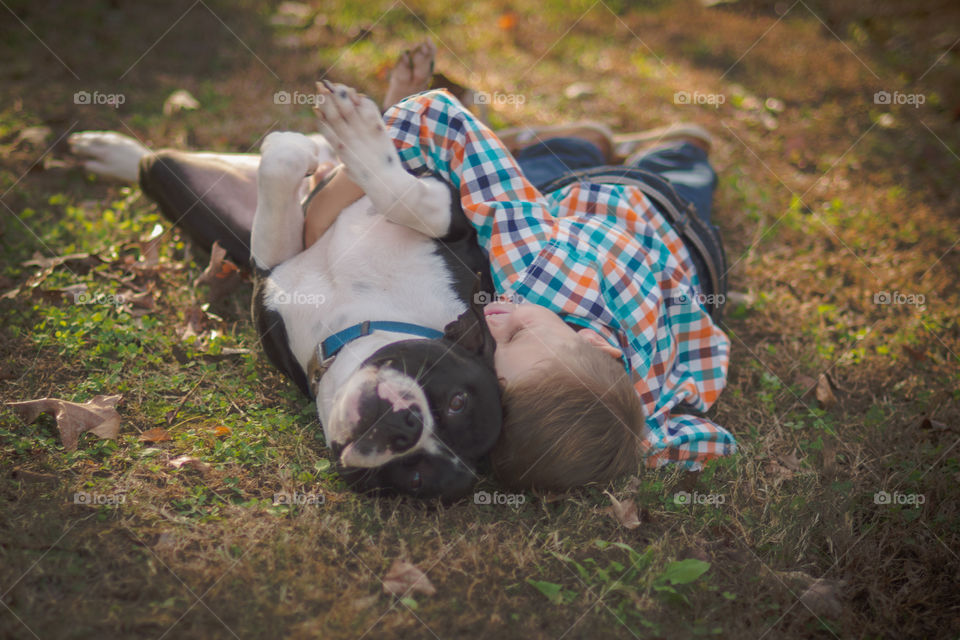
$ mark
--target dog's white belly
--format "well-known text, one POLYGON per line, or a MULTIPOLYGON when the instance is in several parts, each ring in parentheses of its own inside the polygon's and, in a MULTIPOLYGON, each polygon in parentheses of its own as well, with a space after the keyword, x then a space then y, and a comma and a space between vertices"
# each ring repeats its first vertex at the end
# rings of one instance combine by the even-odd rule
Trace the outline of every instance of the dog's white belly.
POLYGON ((331 227, 312 247, 278 266, 272 271, 265 290, 265 303, 280 313, 283 319, 292 353, 305 370, 319 342, 340 330, 367 320, 389 320, 413 323, 441 330, 467 308, 454 292, 450 274, 443 260, 435 251, 435 243, 425 235, 389 221, 376 211, 368 198, 364 197, 345 209, 331 227))

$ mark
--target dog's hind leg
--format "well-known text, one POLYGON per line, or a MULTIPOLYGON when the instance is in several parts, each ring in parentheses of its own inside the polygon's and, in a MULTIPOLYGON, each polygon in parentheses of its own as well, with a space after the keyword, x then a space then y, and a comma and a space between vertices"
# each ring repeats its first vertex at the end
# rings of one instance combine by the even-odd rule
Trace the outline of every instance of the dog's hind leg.
POLYGON ((320 148, 315 141, 299 133, 285 132, 273 132, 266 137, 261 148, 261 158, 257 178, 257 205, 253 223, 251 250, 253 263, 259 270, 268 270, 303 251, 303 235, 304 219, 301 203, 308 185, 307 178, 316 172, 321 158, 320 148))

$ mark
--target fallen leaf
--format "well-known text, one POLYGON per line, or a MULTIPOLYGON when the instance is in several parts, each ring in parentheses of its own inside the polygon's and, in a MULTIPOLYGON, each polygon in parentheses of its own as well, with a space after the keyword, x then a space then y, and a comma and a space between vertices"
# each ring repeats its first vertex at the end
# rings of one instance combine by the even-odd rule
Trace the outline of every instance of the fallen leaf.
POLYGON ((596 92, 592 84, 584 82, 576 82, 569 85, 564 89, 564 96, 570 100, 575 100, 594 95, 596 92))
POLYGON ((167 462, 169 465, 177 469, 187 466, 201 472, 209 470, 210 466, 206 463, 193 456, 186 455, 182 455, 167 462))
POLYGON ((796 455, 796 451, 792 451, 791 453, 785 455, 779 456, 780 462, 790 470, 795 472, 800 470, 800 462, 796 455))
POLYGON ((816 389, 816 397, 822 408, 826 409, 836 406, 838 402, 833 390, 833 384, 828 374, 822 374, 818 377, 816 389))
POLYGON ((927 356, 926 352, 921 349, 916 349, 908 345, 903 345, 902 348, 912 359, 917 361, 921 361, 926 360, 927 356))
POLYGON ((921 420, 919 426, 920 429, 939 431, 953 431, 954 429, 942 422, 933 419, 929 416, 924 416, 921 420))
POLYGON ((604 513, 610 514, 623 526, 628 529, 634 529, 641 525, 637 507, 633 499, 629 499, 622 501, 617 500, 609 491, 603 491, 610 499, 612 504, 604 509, 604 513))
POLYGON ((837 617, 843 612, 843 606, 839 598, 839 592, 843 585, 844 581, 837 581, 820 578, 814 581, 803 593, 800 597, 800 601, 812 611, 816 616, 837 617))
POLYGON ((214 436, 220 437, 227 436, 231 434, 231 430, 228 426, 219 425, 214 430, 214 436))
POLYGON ((204 331, 206 324, 206 315, 200 306, 193 305, 185 310, 184 315, 184 324, 177 327, 177 332, 182 340, 186 341, 189 337, 199 337, 204 331))
POLYGON ((500 15, 497 21, 497 25, 499 29, 506 31, 514 29, 517 23, 517 14, 511 11, 500 15))
POLYGON ((383 581, 383 589, 385 593, 398 596, 403 596, 410 592, 419 592, 432 597, 437 591, 425 574, 413 564, 399 559, 395 559, 383 581))
POLYGON ((162 111, 165 116, 169 116, 179 111, 192 110, 197 110, 200 106, 199 101, 189 92, 183 89, 179 89, 170 94, 163 104, 162 111))
POLYGON ((203 273, 194 281, 194 287, 204 284, 209 285, 207 300, 212 303, 222 298, 238 288, 243 282, 242 273, 238 266, 226 258, 227 251, 216 242, 211 249, 210 261, 203 273))
POLYGON ((776 485, 783 481, 791 478, 795 475, 790 469, 776 461, 768 461, 764 467, 767 476, 768 475, 776 485))
POLYGON ((355 610, 364 610, 374 605, 379 599, 379 594, 371 594, 372 595, 357 598, 351 601, 351 607, 355 610))
POLYGON ((45 126, 33 126, 22 129, 10 147, 15 147, 24 141, 29 146, 39 148, 43 148, 47 146, 47 141, 53 133, 52 128, 45 126))
POLYGON ((138 439, 143 442, 153 443, 171 441, 172 438, 167 430, 161 427, 156 427, 141 433, 138 439))
POLYGON ((55 416, 62 444, 69 451, 76 450, 80 435, 88 431, 103 439, 115 439, 119 432, 120 424, 120 416, 114 408, 122 396, 118 395, 107 396, 99 395, 88 402, 81 404, 53 398, 45 398, 20 402, 6 403, 18 413, 25 422, 32 423, 42 413, 48 413, 55 416))

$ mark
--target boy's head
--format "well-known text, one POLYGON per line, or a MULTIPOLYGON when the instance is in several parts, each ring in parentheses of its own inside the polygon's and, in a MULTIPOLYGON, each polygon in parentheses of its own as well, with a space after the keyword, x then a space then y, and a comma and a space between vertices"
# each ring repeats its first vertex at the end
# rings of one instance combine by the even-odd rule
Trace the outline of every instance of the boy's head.
POLYGON ((497 344, 495 366, 503 386, 504 423, 499 441, 491 453, 494 470, 501 481, 513 487, 563 490, 593 482, 606 482, 624 474, 636 472, 639 464, 639 443, 644 423, 642 406, 629 376, 620 362, 621 351, 590 329, 573 330, 553 312, 539 305, 494 303, 485 308, 487 324, 497 344))

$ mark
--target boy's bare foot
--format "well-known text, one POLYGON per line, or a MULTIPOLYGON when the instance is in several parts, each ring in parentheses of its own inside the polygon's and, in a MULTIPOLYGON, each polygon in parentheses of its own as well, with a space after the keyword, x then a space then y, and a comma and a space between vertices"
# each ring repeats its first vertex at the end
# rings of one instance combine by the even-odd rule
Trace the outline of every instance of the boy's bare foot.
POLYGON ((391 73, 389 81, 389 87, 384 100, 384 108, 389 107, 399 102, 408 96, 418 93, 427 89, 433 72, 436 48, 432 40, 428 38, 418 46, 403 53, 391 73))

